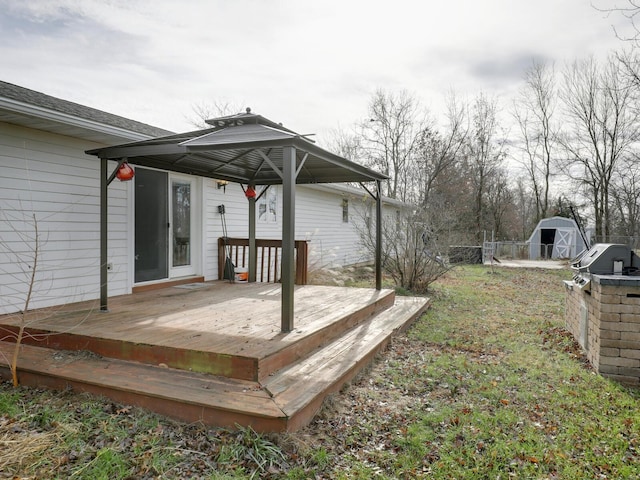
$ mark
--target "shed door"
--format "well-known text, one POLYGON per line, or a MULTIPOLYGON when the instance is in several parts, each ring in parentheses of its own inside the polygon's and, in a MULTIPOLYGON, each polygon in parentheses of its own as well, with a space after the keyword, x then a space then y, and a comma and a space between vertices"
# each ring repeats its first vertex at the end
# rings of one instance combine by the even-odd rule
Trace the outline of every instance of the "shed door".
POLYGON ((575 256, 574 241, 574 237, 575 233, 574 229, 566 229, 558 228, 555 239, 553 255, 552 258, 571 258, 575 256))
POLYGON ((553 258, 556 233, 556 228, 541 228, 540 231, 540 257, 544 259, 553 258))

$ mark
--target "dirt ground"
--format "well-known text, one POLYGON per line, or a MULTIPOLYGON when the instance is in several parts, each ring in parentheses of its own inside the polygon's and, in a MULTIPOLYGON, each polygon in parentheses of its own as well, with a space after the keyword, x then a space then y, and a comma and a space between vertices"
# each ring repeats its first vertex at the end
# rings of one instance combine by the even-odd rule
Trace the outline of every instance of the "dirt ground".
POLYGON ((507 259, 499 259, 499 261, 494 262, 493 265, 499 267, 531 268, 554 269, 560 269, 567 268, 569 264, 569 260, 529 260, 507 259))

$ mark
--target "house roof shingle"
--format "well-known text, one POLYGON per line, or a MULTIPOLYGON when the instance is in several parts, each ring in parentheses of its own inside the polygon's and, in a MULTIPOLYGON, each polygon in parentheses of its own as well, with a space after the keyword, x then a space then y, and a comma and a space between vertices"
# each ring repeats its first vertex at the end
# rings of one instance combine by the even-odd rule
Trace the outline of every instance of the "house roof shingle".
POLYGON ((165 136, 173 132, 117 115, 109 113, 90 107, 55 97, 7 82, 0 81, 0 98, 4 98, 86 120, 122 129, 152 137, 165 136))

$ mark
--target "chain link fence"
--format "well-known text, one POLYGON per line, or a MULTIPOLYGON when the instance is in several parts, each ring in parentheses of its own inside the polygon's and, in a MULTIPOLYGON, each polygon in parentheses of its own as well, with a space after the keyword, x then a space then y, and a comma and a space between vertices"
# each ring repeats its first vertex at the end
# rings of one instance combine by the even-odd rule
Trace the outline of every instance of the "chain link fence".
MULTIPOLYGON (((516 241, 501 241, 487 242, 483 242, 483 258, 484 262, 490 262, 493 258, 502 259, 525 260, 531 259, 531 252, 538 252, 536 258, 540 260, 565 259, 558 257, 558 250, 554 251, 554 244, 536 244, 528 242, 516 241)), ((623 244, 628 246, 635 251, 640 251, 640 237, 620 236, 609 236, 604 239, 604 237, 595 237, 591 238, 591 245, 598 243, 604 243, 623 244)), ((575 257, 582 252, 571 252, 571 257, 575 257)))
POLYGON ((493 259, 526 260, 531 259, 531 250, 539 252, 535 259, 544 260, 557 259, 554 256, 554 244, 536 244, 527 242, 511 241, 496 241, 494 242, 484 242, 483 247, 483 258, 484 262, 489 262, 493 259))
POLYGON ((591 241, 591 245, 598 243, 623 244, 626 245, 635 250, 640 249, 640 237, 634 236, 621 236, 611 235, 607 237, 599 236, 593 236, 591 241))

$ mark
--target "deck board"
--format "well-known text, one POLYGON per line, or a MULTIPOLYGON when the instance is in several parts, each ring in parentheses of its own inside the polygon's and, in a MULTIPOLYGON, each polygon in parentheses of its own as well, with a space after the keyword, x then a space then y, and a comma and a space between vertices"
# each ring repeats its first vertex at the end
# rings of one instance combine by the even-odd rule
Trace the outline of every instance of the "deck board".
MULTIPOLYGON (((50 349, 24 345, 19 365, 19 376, 23 379, 33 374, 40 380, 35 384, 57 388, 73 387, 80 391, 107 395, 117 400, 149 408, 186 421, 197 421, 207 413, 210 423, 233 428, 238 421, 264 425, 268 429, 274 428, 280 430, 286 428, 286 416, 269 395, 258 383, 214 376, 117 360, 64 352, 60 353, 50 349), (51 379, 49 385, 41 379, 45 376, 51 379)), ((0 352, 5 354, 12 352, 13 344, 0 341, 0 352)), ((0 366, 5 362, 0 359, 0 366)))
POLYGON ((355 326, 352 330, 300 361, 270 377, 263 382, 263 386, 274 398, 275 403, 288 415, 291 428, 308 423, 319 409, 323 398, 328 394, 336 391, 346 382, 355 376, 387 344, 394 332, 405 329, 423 312, 428 308, 430 301, 424 298, 402 297, 397 299, 394 306, 377 315, 369 321, 355 326))
MULTIPOLYGON (((283 334, 280 329, 281 301, 280 286, 271 284, 245 284, 216 281, 198 284, 196 288, 186 288, 182 285, 110 298, 108 313, 98 311, 96 301, 73 304, 49 311, 35 311, 30 313, 29 327, 55 348, 80 349, 86 348, 100 354, 152 363, 163 363, 180 368, 188 363, 197 364, 200 371, 249 379, 261 378, 310 350, 346 328, 392 303, 394 291, 323 286, 296 286, 294 312, 294 331, 283 334), (66 339, 46 338, 48 333, 66 332, 66 339), (105 341, 101 351, 97 339, 105 341), (133 350, 138 350, 138 358, 133 357, 133 350)), ((7 315, 0 317, 0 325, 19 325, 19 317, 7 315)))
MULTIPOLYGON (((248 425, 259 431, 295 430, 311 421, 327 395, 336 391, 370 361, 396 331, 406 326, 429 305, 426 299, 395 299, 392 291, 377 292, 371 289, 303 286, 296 293, 296 328, 290 333, 280 333, 279 286, 214 282, 194 289, 171 288, 147 291, 111 299, 109 313, 93 311, 94 303, 69 305, 54 315, 41 311, 30 312, 32 332, 44 334, 37 345, 23 344, 18 367, 21 384, 55 388, 69 388, 106 396, 125 404, 135 404, 184 421, 197 421, 220 426, 248 425), (100 351, 119 354, 118 349, 136 349, 137 357, 131 358, 90 353, 100 351), (202 364, 215 365, 214 369, 198 370, 202 364), (174 363, 184 365, 183 369, 170 368, 174 363), (55 334, 69 330, 73 335, 55 334)), ((15 345, 0 340, 0 376, 11 377, 5 362, 15 345)), ((16 325, 19 319, 11 315, 0 317, 0 325, 16 325)))

